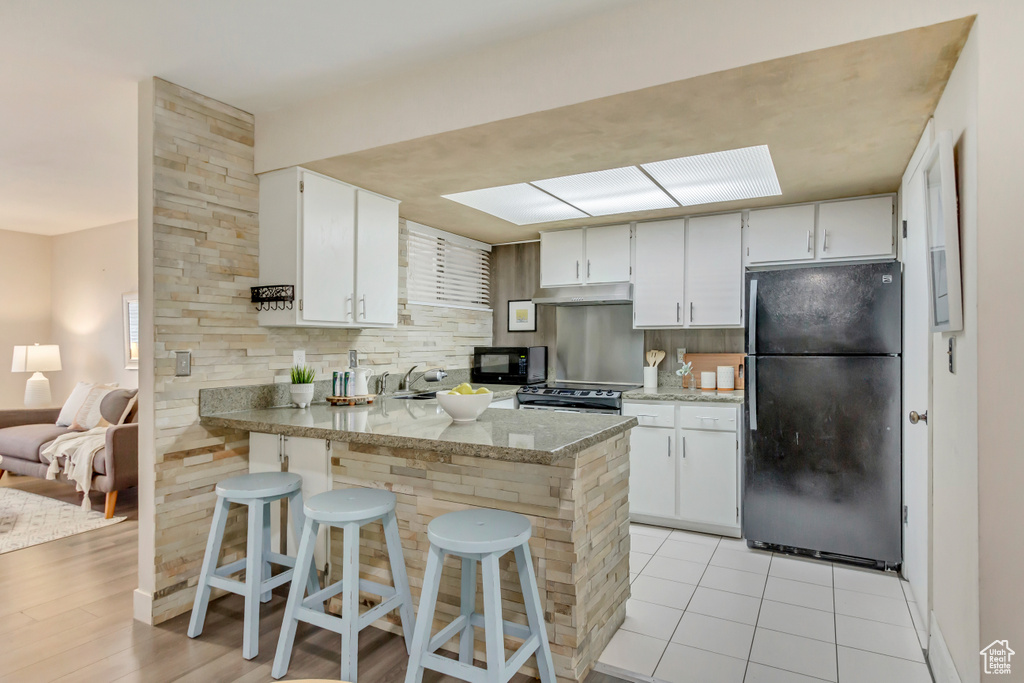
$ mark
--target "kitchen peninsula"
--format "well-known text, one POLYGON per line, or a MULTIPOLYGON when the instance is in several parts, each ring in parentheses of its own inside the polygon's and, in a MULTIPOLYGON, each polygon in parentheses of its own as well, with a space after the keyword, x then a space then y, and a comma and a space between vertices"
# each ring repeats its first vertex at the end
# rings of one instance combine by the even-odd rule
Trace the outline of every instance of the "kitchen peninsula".
MULTIPOLYGON (((203 413, 204 426, 250 431, 250 470, 260 461, 263 472, 294 452, 323 465, 318 472, 302 467, 303 479, 322 477, 321 489, 359 486, 385 488, 398 495, 397 513, 412 592, 418 601, 428 546, 426 524, 443 513, 470 508, 494 508, 526 514, 534 525, 531 544, 558 681, 583 681, 623 619, 629 590, 628 478, 630 430, 638 424, 635 417, 489 409, 474 423, 454 424, 434 400, 387 398, 368 406, 334 407, 317 403, 304 410, 282 407, 203 413), (269 459, 256 451, 270 451, 269 459)), ((391 581, 380 524, 364 527, 361 537, 362 576, 386 583, 391 581)), ((446 563, 434 632, 458 615, 458 564, 446 563)), ((512 555, 502 558, 502 581, 507 583, 504 618, 526 624, 512 555)), ((341 566, 340 530, 332 530, 330 567, 341 566)), ((393 632, 399 629, 396 613, 376 625, 393 632)), ((484 658, 482 630, 476 644, 476 658, 484 658)), ((379 599, 364 593, 361 599, 364 610, 379 599)), ((201 404, 215 409, 227 406, 224 402, 203 400, 201 404)), ((525 670, 536 674, 532 661, 525 670)))

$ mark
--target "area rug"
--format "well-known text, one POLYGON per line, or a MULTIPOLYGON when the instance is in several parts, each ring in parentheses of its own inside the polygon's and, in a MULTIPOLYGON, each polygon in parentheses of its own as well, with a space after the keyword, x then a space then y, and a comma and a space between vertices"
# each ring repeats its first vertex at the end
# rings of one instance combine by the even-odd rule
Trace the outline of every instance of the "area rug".
POLYGON ((124 521, 127 517, 117 517, 107 520, 101 511, 83 511, 80 506, 8 487, 0 487, 0 554, 112 525, 124 521))

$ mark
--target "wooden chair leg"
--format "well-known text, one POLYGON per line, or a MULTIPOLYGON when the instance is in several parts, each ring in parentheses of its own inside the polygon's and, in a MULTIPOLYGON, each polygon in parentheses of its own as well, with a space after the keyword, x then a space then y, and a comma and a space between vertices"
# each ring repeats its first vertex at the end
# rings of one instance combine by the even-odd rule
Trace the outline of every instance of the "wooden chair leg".
POLYGON ((106 492, 105 507, 105 519, 110 519, 113 517, 118 491, 112 491, 107 493, 106 492))

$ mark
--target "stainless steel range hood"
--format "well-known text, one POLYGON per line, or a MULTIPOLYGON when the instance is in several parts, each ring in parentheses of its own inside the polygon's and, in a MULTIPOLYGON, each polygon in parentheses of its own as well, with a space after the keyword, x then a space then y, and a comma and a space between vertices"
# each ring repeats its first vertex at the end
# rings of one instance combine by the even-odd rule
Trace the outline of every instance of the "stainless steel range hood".
POLYGON ((633 287, 631 283, 608 284, 543 288, 537 290, 532 299, 535 304, 540 305, 573 306, 584 306, 618 304, 631 304, 633 300, 633 287))

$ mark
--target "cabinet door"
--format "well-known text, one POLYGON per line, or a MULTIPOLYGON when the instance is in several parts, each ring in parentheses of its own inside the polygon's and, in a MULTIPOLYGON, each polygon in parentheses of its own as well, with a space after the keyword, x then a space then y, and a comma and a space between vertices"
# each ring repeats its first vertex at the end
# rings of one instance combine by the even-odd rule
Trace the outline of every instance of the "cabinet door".
POLYGON ((722 432, 681 430, 679 449, 679 518, 690 521, 733 526, 738 525, 738 492, 737 437, 735 432, 722 432))
POLYGON ((687 227, 687 247, 685 271, 685 283, 686 303, 684 313, 688 326, 726 326, 742 324, 743 267, 742 262, 742 213, 690 218, 687 227))
MULTIPOLYGON (((333 489, 329 454, 326 441, 321 439, 294 437, 286 437, 283 448, 288 460, 288 471, 302 476, 302 496, 307 502, 312 496, 333 489)), ((314 553, 316 565, 319 569, 323 569, 327 560, 327 528, 320 527, 314 553)), ((294 557, 297 552, 297 538, 289 525, 287 540, 288 554, 294 557)))
POLYGON ((634 315, 634 327, 683 326, 682 314, 684 287, 685 218, 639 224, 636 228, 635 242, 634 315))
POLYGON ((803 205, 750 211, 745 244, 745 260, 746 264, 805 261, 814 260, 815 205, 803 205))
POLYGON ((357 323, 388 325, 397 325, 398 297, 398 228, 399 214, 397 202, 359 189, 356 194, 356 307, 355 314, 357 323))
POLYGON ((630 278, 630 229, 628 224, 585 229, 585 251, 586 265, 584 274, 586 282, 591 284, 621 282, 628 282, 630 278))
POLYGON ((583 284, 583 250, 584 238, 582 229, 571 230, 541 233, 541 269, 540 278, 542 287, 548 287, 583 284))
POLYGON ((895 250, 894 229, 894 208, 893 197, 887 196, 819 204, 818 229, 818 252, 821 259, 847 259, 886 256, 893 255, 895 250))
POLYGON ((302 266, 301 316, 306 322, 351 322, 354 271, 355 188, 309 173, 303 173, 302 212, 302 266))
POLYGON ((676 517, 676 482, 677 478, 674 448, 674 430, 655 428, 634 428, 631 433, 630 454, 629 500, 631 513, 671 518, 676 517))

